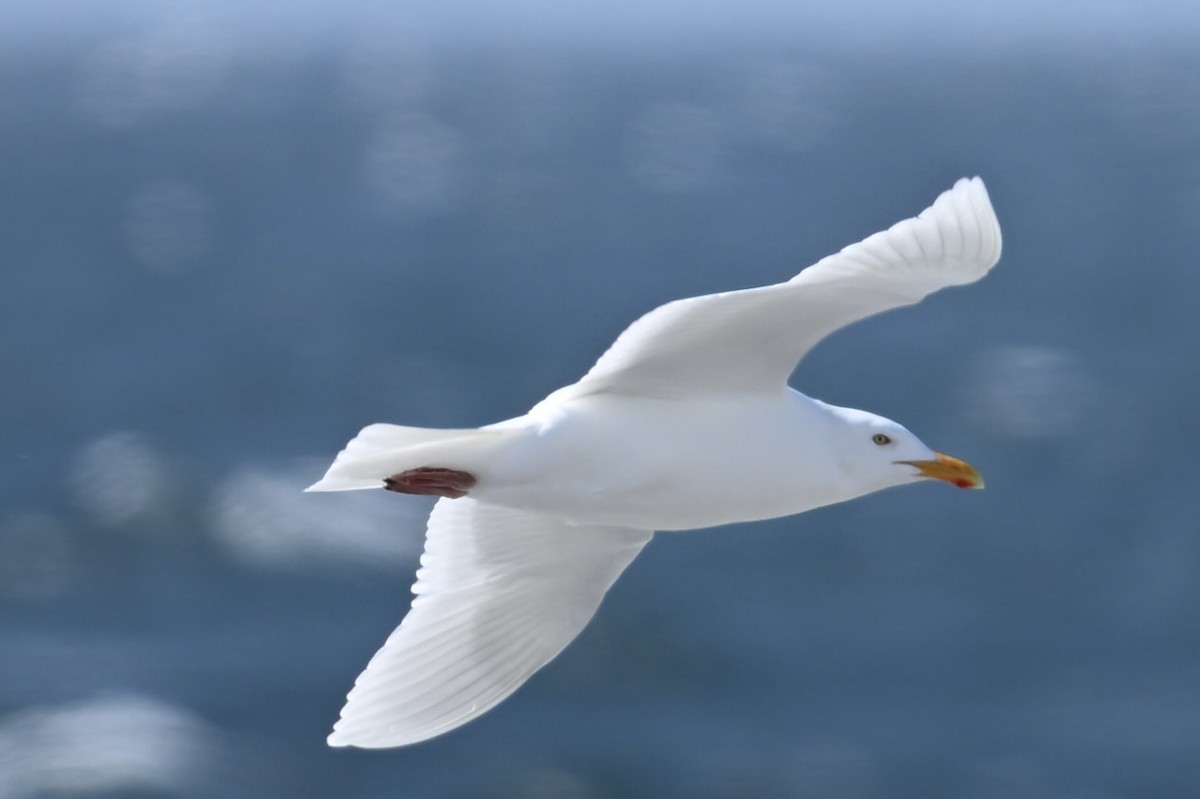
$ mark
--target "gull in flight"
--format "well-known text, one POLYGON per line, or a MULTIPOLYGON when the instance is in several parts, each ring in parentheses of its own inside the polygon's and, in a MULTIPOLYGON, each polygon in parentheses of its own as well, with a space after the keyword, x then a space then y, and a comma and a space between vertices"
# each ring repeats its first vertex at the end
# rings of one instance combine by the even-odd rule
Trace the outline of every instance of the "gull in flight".
POLYGON ((962 178, 923 212, 817 262, 785 283, 671 301, 633 322, 580 381, 553 392, 523 416, 476 429, 430 429, 371 424, 350 441, 311 492, 378 488, 440 497, 430 516, 410 611, 359 676, 327 742, 332 746, 393 747, 419 742, 456 728, 494 707, 558 654, 587 625, 610 586, 657 531, 684 530, 791 515, 899 485, 933 478, 965 489, 984 486, 977 470, 961 460, 933 451, 902 425, 873 413, 826 404, 787 386, 797 362, 830 332, 881 311, 912 304, 943 288, 981 279, 1001 256, 1001 232, 982 180, 962 178))

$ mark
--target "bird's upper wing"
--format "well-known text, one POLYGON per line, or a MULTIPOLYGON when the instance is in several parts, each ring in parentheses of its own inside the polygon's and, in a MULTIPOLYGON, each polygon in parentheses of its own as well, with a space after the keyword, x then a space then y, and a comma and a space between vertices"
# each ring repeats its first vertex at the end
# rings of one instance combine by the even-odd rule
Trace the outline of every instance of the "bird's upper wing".
POLYGON ((668 397, 687 397, 699 392, 730 393, 777 390, 784 385, 799 360, 826 335, 846 325, 885 310, 915 303, 941 288, 978 281, 1000 259, 1001 231, 982 180, 962 178, 916 218, 909 218, 817 262, 786 283, 684 299, 663 305, 632 323, 578 384, 563 389, 563 398, 602 392, 668 397))
POLYGON ((476 717, 508 696, 575 638, 592 617, 607 590, 652 536, 651 531, 614 527, 573 526, 544 516, 501 508, 466 499, 440 500, 432 512, 410 612, 359 676, 329 740, 330 745, 373 748, 407 745, 444 733, 476 717))

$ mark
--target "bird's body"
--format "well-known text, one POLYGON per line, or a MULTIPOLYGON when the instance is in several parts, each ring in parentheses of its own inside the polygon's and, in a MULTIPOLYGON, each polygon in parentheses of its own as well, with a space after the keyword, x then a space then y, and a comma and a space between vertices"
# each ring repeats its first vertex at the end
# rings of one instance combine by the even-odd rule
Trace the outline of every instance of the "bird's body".
MULTIPOLYGON (((771 395, 702 397, 690 402, 606 394, 590 395, 540 407, 535 413, 497 426, 511 437, 476 474, 480 484, 470 495, 479 501, 516 509, 534 508, 573 524, 617 525, 652 530, 685 530, 789 515, 875 490, 869 485, 848 483, 841 479, 854 471, 852 462, 838 458, 839 444, 827 419, 843 411, 785 388, 771 395), (805 467, 813 457, 831 465, 827 471, 815 475, 805 467)), ((906 453, 913 459, 934 457, 925 449, 906 453)))
POLYGON ((478 429, 430 430, 375 423, 359 433, 311 491, 377 488, 443 497, 433 511, 411 611, 360 677, 329 740, 332 745, 397 746, 429 738, 466 722, 501 701, 573 639, 592 616, 605 592, 656 530, 682 530, 789 515, 930 477, 964 487, 982 487, 978 474, 964 462, 934 452, 903 426, 869 412, 829 405, 792 390, 785 384, 797 360, 827 333, 865 316, 918 301, 932 291, 981 278, 1000 256, 1000 232, 983 184, 977 179, 960 181, 925 212, 823 260, 783 284, 669 302, 635 322, 581 380, 550 395, 524 416, 478 429))

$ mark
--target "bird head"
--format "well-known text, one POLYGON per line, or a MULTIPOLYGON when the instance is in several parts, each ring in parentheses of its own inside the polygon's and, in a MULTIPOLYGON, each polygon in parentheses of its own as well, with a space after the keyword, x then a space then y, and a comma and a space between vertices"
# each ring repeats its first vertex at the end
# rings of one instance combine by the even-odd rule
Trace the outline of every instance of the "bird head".
POLYGON ((903 426, 882 416, 852 409, 835 408, 837 415, 842 419, 840 447, 846 457, 840 461, 843 469, 854 473, 856 481, 875 486, 874 490, 928 479, 939 480, 962 489, 983 489, 984 483, 978 471, 965 461, 933 450, 903 426))

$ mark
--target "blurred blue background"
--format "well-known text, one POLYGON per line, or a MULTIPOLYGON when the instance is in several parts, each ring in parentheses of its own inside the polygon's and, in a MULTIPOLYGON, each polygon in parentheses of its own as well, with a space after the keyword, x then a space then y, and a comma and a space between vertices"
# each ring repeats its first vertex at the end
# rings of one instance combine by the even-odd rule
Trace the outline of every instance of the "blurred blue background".
POLYGON ((1200 791, 1200 497, 1195 463, 1200 224, 1200 12, 1192 2, 845 3, 819 10, 788 2, 377 3, 80 3, 7 0, 0 12, 0 466, 0 797, 810 797, 823 799, 1183 797, 1200 791), (465 427, 516 415, 584 371, 625 324, 666 299, 779 281, 822 256, 920 210, 960 175, 984 175, 1005 232, 1005 259, 988 280, 841 332, 805 361, 795 381, 808 394, 899 418, 932 445, 975 462, 989 482, 982 494, 921 485, 775 522, 657 538, 619 583, 582 638, 508 702, 464 729, 404 751, 328 750, 323 740, 354 677, 406 611, 428 503, 377 493, 302 495, 345 441, 369 421, 465 427))

